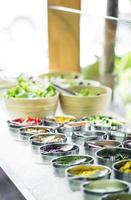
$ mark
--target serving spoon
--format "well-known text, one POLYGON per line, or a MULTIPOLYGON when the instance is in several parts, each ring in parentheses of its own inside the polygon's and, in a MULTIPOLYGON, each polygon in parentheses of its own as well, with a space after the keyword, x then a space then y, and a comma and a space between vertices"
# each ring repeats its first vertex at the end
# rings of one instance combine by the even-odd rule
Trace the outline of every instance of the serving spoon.
POLYGON ((76 165, 82 163, 86 161, 86 158, 83 158, 70 162, 70 165, 76 165))
MULTIPOLYGON (((55 150, 57 151, 54 151, 50 152, 52 151, 47 152, 43 152, 43 150, 41 150, 41 153, 45 153, 43 154, 46 155, 54 152, 55 153, 60 152, 58 151, 62 152, 66 152, 72 149, 73 148, 73 144, 67 144, 62 147, 58 149, 55 150)), ((52 145, 53 145, 53 144, 52 143, 52 145)), ((53 149, 52 148, 52 150, 53 150, 53 149)))

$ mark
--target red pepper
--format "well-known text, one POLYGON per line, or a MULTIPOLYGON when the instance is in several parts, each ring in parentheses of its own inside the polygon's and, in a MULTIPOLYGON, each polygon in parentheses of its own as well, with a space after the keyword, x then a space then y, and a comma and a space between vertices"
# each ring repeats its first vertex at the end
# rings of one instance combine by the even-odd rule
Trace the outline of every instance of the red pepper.
POLYGON ((31 125, 37 125, 41 123, 43 121, 41 119, 37 117, 35 118, 27 117, 29 118, 22 119, 24 118, 20 118, 13 121, 17 123, 18 123, 22 125, 22 124, 27 126, 28 124, 28 126, 31 125))

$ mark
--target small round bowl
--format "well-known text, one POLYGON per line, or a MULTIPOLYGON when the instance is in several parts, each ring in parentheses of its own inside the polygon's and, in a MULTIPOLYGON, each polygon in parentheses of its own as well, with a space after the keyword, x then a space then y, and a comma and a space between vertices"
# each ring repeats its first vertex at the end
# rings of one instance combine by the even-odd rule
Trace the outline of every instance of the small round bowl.
POLYGON ((65 135, 61 134, 56 134, 54 133, 50 132, 45 134, 40 134, 32 135, 29 139, 30 143, 34 146, 41 146, 45 144, 56 143, 65 143, 67 141, 67 137, 65 135))
POLYGON ((126 148, 117 147, 113 147, 111 148, 101 148, 101 149, 97 151, 95 155, 96 155, 97 161, 99 164, 109 166, 107 167, 112 167, 113 163, 114 163, 120 160, 130 159, 131 157, 131 150, 126 148))
POLYGON ((74 72, 68 73, 70 72, 59 72, 55 71, 57 72, 44 73, 39 75, 38 78, 43 79, 41 80, 46 79, 48 78, 49 80, 56 79, 68 80, 72 80, 72 79, 76 80, 80 78, 82 78, 80 73, 74 72))
POLYGON ((59 156, 71 155, 78 154, 79 152, 79 147, 77 145, 64 143, 55 143, 53 144, 46 144, 41 147, 40 148, 40 153, 43 160, 44 161, 50 161, 54 158, 58 157, 59 156), (61 149, 65 149, 66 150, 61 150, 61 149))
POLYGON ((102 200, 131 200, 131 193, 123 193, 121 194, 117 194, 107 195, 102 198, 102 200))
POLYGON ((113 130, 111 131, 115 130, 114 131, 118 130, 122 130, 124 129, 126 124, 125 122, 110 116, 98 115, 94 115, 96 116, 89 116, 91 117, 86 116, 82 119, 85 121, 87 121, 91 123, 95 130, 104 131, 104 130, 106 131, 113 130))
POLYGON ((8 123, 9 129, 13 132, 18 132, 20 128, 30 126, 42 125, 42 119, 38 118, 39 117, 35 118, 27 117, 29 118, 18 118, 11 120, 7 120, 7 125, 8 123))
POLYGON ((127 140, 123 142, 123 146, 126 148, 131 149, 131 140, 127 140))
POLYGON ((116 140, 122 142, 126 140, 131 140, 131 131, 130 133, 125 131, 110 131, 109 134, 109 138, 113 140, 116 140))
POLYGON ((83 121, 74 121, 76 122, 71 122, 64 124, 64 126, 59 129, 58 130, 58 131, 66 133, 66 132, 70 132, 82 130, 86 127, 88 126, 86 125, 90 126, 90 125, 83 121))
POLYGON ((106 132, 98 131, 100 132, 96 131, 76 131, 72 133, 72 140, 73 142, 78 144, 83 145, 85 141, 95 140, 99 140, 106 139, 107 135, 107 134, 106 132))
POLYGON ((76 118, 72 116, 56 116, 52 117, 48 117, 44 118, 44 123, 46 126, 50 126, 55 127, 60 125, 66 123, 76 120, 76 118))
POLYGON ((54 170, 54 174, 59 177, 64 177, 65 175, 65 169, 66 169, 71 166, 83 164, 92 164, 94 163, 94 159, 90 156, 86 155, 66 155, 68 156, 63 156, 52 160, 52 165, 54 170))
POLYGON ((84 146, 85 152, 90 155, 95 156, 96 151, 104 147, 122 147, 122 143, 119 142, 115 140, 97 140, 93 141, 85 141, 84 146))
POLYGON ((22 139, 27 139, 33 135, 38 134, 45 134, 51 132, 53 133, 53 129, 51 127, 43 126, 32 126, 34 127, 30 126, 28 127, 24 127, 19 129, 19 133, 22 139))
POLYGON ((93 124, 92 125, 93 129, 97 131, 107 131, 111 130, 111 126, 106 124, 99 123, 95 123, 93 124))
POLYGON ((81 117, 86 115, 90 115, 101 114, 107 111, 109 107, 111 99, 111 93, 112 93, 110 88, 101 85, 97 87, 96 86, 78 87, 73 87, 69 89, 75 92, 80 92, 81 89, 88 89, 89 92, 94 94, 95 93, 97 95, 89 96, 82 96, 70 95, 66 93, 61 93, 60 96, 60 101, 61 107, 63 112, 68 115, 72 115, 76 117, 81 117))
POLYGON ((127 182, 118 180, 116 179, 111 179, 109 180, 97 180, 92 182, 86 183, 85 183, 82 185, 82 189, 84 197, 84 200, 101 200, 104 195, 111 194, 116 194, 114 193, 118 194, 120 193, 129 191, 129 187, 127 182))
POLYGON ((114 176, 115 178, 127 181, 131 183, 131 159, 127 159, 129 160, 125 160, 114 163, 112 167, 114 172, 114 176))
POLYGON ((66 169, 66 177, 67 175, 69 185, 71 190, 74 191, 79 191, 81 189, 81 185, 85 182, 88 181, 88 182, 100 179, 109 179, 111 174, 111 172, 110 168, 104 166, 98 165, 75 165, 77 166, 70 167, 66 169))

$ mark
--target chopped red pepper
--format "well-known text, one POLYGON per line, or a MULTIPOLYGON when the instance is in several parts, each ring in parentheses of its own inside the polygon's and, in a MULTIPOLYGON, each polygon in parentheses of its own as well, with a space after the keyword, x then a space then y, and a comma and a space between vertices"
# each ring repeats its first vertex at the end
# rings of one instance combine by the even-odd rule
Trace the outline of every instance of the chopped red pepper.
POLYGON ((38 125, 42 123, 42 120, 39 118, 38 117, 34 118, 29 117, 27 118, 23 119, 25 118, 20 118, 13 120, 13 124, 15 122, 18 126, 18 124, 21 125, 27 126, 34 125, 38 125))

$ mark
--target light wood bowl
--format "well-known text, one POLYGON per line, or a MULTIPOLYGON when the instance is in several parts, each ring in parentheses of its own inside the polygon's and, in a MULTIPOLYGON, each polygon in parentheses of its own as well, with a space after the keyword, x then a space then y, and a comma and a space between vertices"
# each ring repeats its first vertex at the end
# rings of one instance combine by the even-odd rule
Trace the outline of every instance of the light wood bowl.
POLYGON ((4 100, 6 108, 10 118, 13 119, 21 117, 25 118, 28 117, 38 117, 42 118, 49 115, 54 115, 56 111, 57 107, 58 99, 58 93, 57 95, 50 97, 35 99, 18 98, 8 98, 10 99, 5 98, 4 100))
POLYGON ((60 102, 62 110, 65 114, 70 115, 77 117, 88 116, 100 114, 105 114, 107 111, 110 105, 111 100, 111 96, 112 92, 110 88, 100 85, 102 86, 97 86, 77 87, 69 88, 73 91, 77 91, 76 92, 80 91, 80 89, 85 88, 101 93, 101 95, 93 97, 83 96, 77 96, 69 95, 66 93, 61 93, 60 96, 60 102))

